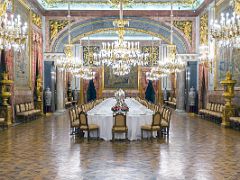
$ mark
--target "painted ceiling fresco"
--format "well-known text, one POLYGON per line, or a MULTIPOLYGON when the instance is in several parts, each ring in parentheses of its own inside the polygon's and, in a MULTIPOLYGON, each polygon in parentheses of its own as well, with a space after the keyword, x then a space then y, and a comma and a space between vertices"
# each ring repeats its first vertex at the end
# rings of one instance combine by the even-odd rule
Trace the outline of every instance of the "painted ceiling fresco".
MULTIPOLYGON (((171 8, 171 3, 173 3, 173 9, 178 10, 194 10, 198 8, 204 1, 205 0, 134 0, 132 4, 127 5, 124 9, 129 10, 170 10, 171 8)), ((71 9, 76 10, 107 10, 118 9, 118 8, 113 6, 109 1, 110 0, 68 0, 70 1, 62 0, 37 0, 45 10, 66 10, 68 5, 66 4, 71 1, 71 9)))

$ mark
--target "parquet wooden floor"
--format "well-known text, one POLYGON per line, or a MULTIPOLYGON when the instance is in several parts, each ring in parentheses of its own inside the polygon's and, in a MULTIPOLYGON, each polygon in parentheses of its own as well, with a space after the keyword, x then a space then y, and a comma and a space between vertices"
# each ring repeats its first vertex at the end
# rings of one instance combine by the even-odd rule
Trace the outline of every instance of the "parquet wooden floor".
POLYGON ((225 129, 214 123, 184 114, 173 113, 169 138, 163 138, 160 140, 149 140, 126 142, 121 141, 112 143, 100 140, 81 140, 77 137, 69 136, 69 121, 67 113, 64 114, 41 119, 16 126, 4 131, 0 130, 0 180, 9 179, 17 179, 21 180, 34 179, 61 179, 65 180, 78 179, 84 179, 88 180, 93 179, 114 179, 126 179, 135 180, 148 179, 152 180, 159 179, 163 180, 188 179, 205 180, 214 179, 218 180, 225 179, 235 180, 240 179, 240 132, 230 129, 225 129))

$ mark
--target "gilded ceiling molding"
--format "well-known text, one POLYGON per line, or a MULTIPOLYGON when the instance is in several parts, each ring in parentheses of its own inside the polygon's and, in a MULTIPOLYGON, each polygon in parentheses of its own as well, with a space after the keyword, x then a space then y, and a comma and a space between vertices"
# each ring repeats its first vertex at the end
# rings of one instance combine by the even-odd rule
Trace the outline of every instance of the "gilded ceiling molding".
POLYGON ((191 21, 174 21, 174 26, 183 32, 189 41, 190 42, 192 42, 192 32, 193 22, 191 21))
POLYGON ((49 20, 49 24, 50 40, 51 40, 64 28, 68 25, 68 21, 66 20, 49 20))
MULTIPOLYGON (((199 3, 199 0, 177 0, 172 2, 171 0, 161 1, 156 1, 152 0, 148 1, 147 0, 143 1, 144 0, 138 0, 132 1, 130 0, 125 0, 129 2, 130 1, 130 4, 149 4, 170 5, 172 4, 177 5, 185 5, 187 6, 197 4, 199 3)), ((109 4, 109 1, 107 0, 100 0, 96 1, 86 0, 70 0, 70 3, 73 4, 109 4)), ((50 5, 59 4, 66 4, 69 2, 65 0, 42 0, 42 3, 50 5)), ((117 2, 119 0, 113 0, 115 3, 115 1, 117 2)), ((128 2, 127 4, 129 4, 128 2)))
POLYGON ((40 16, 34 12, 32 12, 32 23, 36 25, 37 27, 42 28, 42 20, 41 16, 40 16))
POLYGON ((207 45, 208 43, 208 14, 207 13, 203 14, 200 18, 200 45, 207 45))

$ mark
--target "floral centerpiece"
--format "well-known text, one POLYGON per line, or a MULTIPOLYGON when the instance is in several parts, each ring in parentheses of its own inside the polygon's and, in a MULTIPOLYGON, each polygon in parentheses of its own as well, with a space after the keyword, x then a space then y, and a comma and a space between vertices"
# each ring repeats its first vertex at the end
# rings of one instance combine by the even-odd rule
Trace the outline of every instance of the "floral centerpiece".
POLYGON ((124 100, 125 100, 125 92, 121 89, 119 89, 119 90, 115 92, 115 98, 117 102, 116 103, 111 109, 113 112, 122 111, 126 112, 129 111, 129 107, 127 105, 124 100))

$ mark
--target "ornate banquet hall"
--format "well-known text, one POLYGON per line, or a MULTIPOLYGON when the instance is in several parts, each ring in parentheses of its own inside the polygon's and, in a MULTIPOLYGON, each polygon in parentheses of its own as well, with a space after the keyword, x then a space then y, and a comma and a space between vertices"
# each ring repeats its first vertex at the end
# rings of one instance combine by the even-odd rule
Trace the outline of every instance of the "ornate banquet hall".
POLYGON ((134 179, 138 180, 173 179, 239 179, 240 175, 240 16, 240 0, 0 0, 0 179, 134 179))

